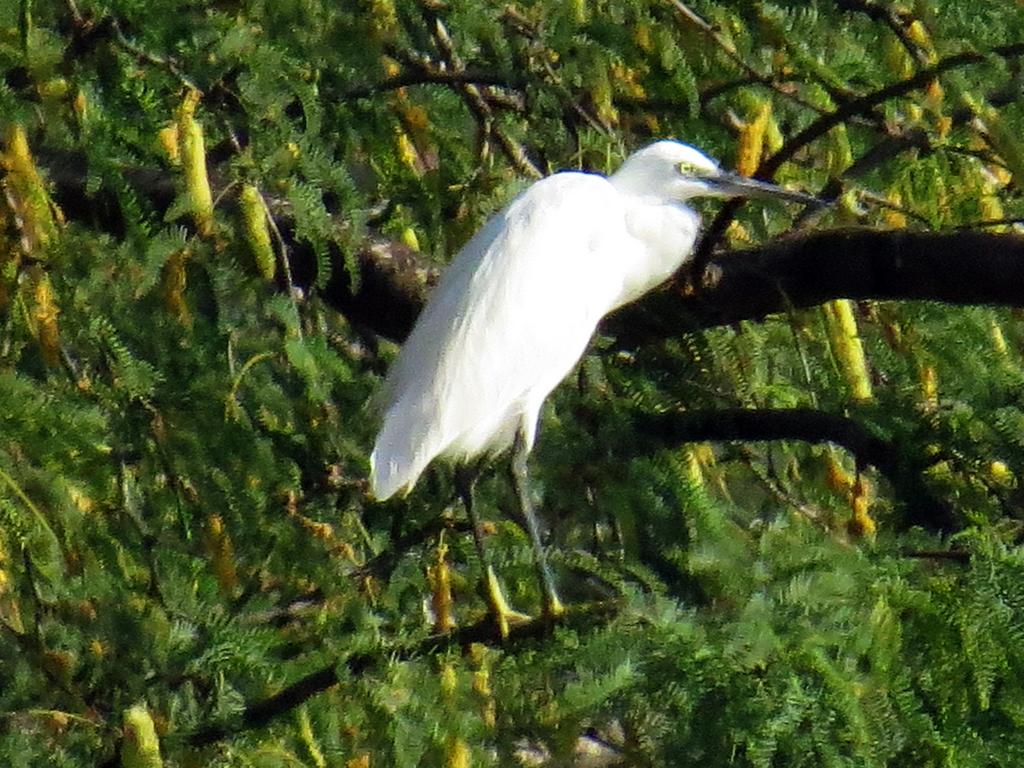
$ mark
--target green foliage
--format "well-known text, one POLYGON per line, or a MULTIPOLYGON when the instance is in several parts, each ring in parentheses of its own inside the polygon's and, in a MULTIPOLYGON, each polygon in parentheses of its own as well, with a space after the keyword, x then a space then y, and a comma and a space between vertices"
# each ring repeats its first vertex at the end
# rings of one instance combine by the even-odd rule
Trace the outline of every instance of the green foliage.
MULTIPOLYGON (((530 0, 515 4, 391 0, 204 3, 191 0, 28 0, 0 5, 0 135, 21 124, 56 203, 40 212, 16 198, 13 161, 0 163, 0 693, 0 765, 153 764, 153 738, 166 765, 437 766, 466 744, 476 764, 510 765, 538 757, 568 766, 586 733, 594 733, 628 765, 979 766, 1020 764, 1024 755, 1024 573, 1019 476, 1024 469, 1024 325, 1016 310, 863 302, 856 311, 876 398, 853 405, 820 309, 686 335, 626 355, 601 342, 547 409, 535 466, 560 583, 576 612, 549 633, 465 649, 431 638, 429 564, 444 541, 459 626, 483 619, 479 561, 457 519, 449 475, 437 470, 408 499, 374 505, 364 491, 375 418, 367 405, 394 350, 324 303, 336 282, 360 283, 357 254, 369 234, 417 241, 427 260, 443 263, 536 172, 575 168, 605 172, 652 136, 679 136, 731 164, 758 109, 771 106, 762 161, 823 115, 955 55, 1024 40, 1021 6, 994 0, 904 3, 694 2, 705 30, 667 3, 530 0), (836 449, 783 442, 636 450, 627 461, 612 447, 645 442, 629 420, 633 412, 736 407, 844 411, 914 458, 930 491, 955 506, 964 528, 949 539, 905 526, 900 492, 866 469, 878 539, 860 538, 850 525, 854 462, 836 449), (176 109, 195 88, 216 206, 213 234, 195 233, 173 131, 176 109), (288 231, 269 238, 309 274, 261 278, 232 201, 241 184, 253 184, 288 231), (262 720, 259 705, 317 674, 333 680, 262 720), (60 234, 53 242, 31 242, 30 217, 45 215, 60 234), (144 745, 123 729, 144 717, 144 745)), ((778 181, 815 191, 833 183, 841 202, 813 225, 1005 227, 1021 218, 1019 60, 989 54, 848 119, 799 151, 775 173, 778 181)), ((515 606, 536 612, 540 600, 525 535, 496 511, 512 505, 503 477, 488 476, 479 490, 496 567, 515 606)), ((791 229, 793 210, 746 205, 726 242, 761 241, 791 229)))

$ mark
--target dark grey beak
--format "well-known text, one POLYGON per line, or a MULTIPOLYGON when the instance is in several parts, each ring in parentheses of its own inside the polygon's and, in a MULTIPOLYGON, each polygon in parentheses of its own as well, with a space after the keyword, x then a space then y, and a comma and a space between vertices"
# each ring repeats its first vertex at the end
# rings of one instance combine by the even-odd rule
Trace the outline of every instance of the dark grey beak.
POLYGON ((773 184, 726 171, 721 171, 717 175, 707 177, 706 182, 711 190, 724 197, 774 198, 819 207, 827 206, 828 202, 813 196, 798 192, 791 191, 773 184))

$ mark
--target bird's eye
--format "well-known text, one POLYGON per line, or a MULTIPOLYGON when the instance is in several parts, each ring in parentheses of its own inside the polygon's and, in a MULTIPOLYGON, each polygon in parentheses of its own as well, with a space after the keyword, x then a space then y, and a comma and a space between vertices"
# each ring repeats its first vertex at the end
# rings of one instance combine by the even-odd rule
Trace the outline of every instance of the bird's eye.
POLYGON ((691 162, 687 161, 680 161, 677 167, 679 172, 683 175, 692 176, 700 175, 700 172, 697 166, 691 162))

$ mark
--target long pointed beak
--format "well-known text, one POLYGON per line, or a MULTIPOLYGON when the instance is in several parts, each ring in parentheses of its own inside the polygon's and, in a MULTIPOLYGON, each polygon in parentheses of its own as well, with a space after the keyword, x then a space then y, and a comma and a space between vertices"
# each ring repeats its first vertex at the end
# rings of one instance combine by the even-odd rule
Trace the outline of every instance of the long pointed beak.
POLYGON ((721 171, 717 175, 710 177, 706 181, 711 189, 725 197, 741 197, 772 198, 785 200, 820 207, 828 206, 828 202, 819 198, 799 192, 791 191, 773 184, 727 171, 721 171))

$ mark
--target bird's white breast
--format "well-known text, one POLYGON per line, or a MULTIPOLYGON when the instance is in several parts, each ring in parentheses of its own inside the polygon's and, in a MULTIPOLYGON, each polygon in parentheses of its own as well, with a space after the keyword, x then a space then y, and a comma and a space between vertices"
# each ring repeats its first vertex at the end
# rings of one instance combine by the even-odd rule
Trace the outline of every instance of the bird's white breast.
POLYGON ((696 212, 681 203, 643 198, 637 198, 628 206, 625 216, 627 229, 637 248, 629 253, 628 263, 623 265, 623 289, 613 309, 635 300, 667 280, 687 261, 691 258, 700 226, 700 218, 696 212))

